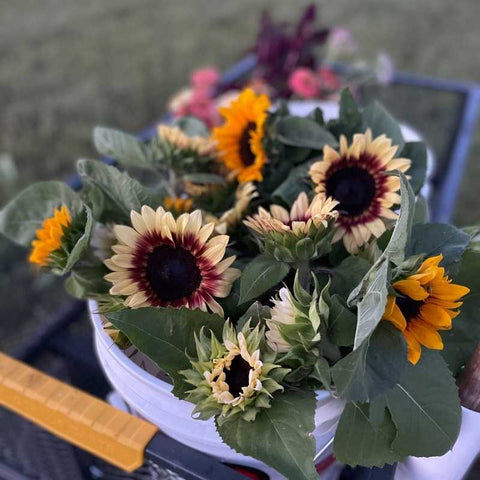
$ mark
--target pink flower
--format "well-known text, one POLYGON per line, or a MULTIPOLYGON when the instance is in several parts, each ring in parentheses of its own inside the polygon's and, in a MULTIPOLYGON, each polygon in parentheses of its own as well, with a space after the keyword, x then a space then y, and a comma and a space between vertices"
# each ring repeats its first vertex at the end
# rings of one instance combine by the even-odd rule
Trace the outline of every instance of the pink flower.
POLYGON ((291 75, 288 82, 290 89, 296 94, 303 98, 309 99, 318 97, 320 94, 321 88, 318 75, 313 70, 306 68, 297 68, 291 75))
POLYGON ((331 91, 337 91, 341 86, 341 81, 339 76, 331 69, 327 67, 320 67, 318 71, 319 79, 320 84, 323 89, 331 91))
POLYGON ((205 67, 194 71, 191 76, 191 83, 194 88, 198 88, 203 89, 205 88, 210 89, 216 86, 220 78, 220 72, 215 68, 209 67, 205 67))

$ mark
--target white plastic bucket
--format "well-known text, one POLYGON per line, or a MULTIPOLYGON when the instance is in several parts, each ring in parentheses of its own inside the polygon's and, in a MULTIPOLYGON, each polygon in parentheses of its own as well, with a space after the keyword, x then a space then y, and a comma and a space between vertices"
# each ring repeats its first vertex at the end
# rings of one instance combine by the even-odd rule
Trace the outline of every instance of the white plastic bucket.
MULTIPOLYGON (((172 385, 149 373, 140 366, 144 360, 148 368, 148 359, 140 355, 135 355, 135 363, 118 347, 104 330, 101 316, 97 313, 97 303, 89 301, 90 316, 94 327, 94 341, 98 358, 107 377, 112 386, 122 397, 134 412, 156 425, 165 433, 175 439, 195 449, 217 457, 223 461, 249 466, 272 472, 268 467, 256 460, 237 453, 222 441, 215 428, 213 420, 205 421, 196 420, 191 417, 193 407, 191 403, 177 399, 171 392, 172 385)), ((317 396, 317 410, 315 416, 316 429, 313 433, 316 441, 318 451, 328 444, 333 436, 344 405, 342 400, 332 398, 326 391, 318 391, 317 396)), ((321 458, 330 453, 328 448, 321 458)))

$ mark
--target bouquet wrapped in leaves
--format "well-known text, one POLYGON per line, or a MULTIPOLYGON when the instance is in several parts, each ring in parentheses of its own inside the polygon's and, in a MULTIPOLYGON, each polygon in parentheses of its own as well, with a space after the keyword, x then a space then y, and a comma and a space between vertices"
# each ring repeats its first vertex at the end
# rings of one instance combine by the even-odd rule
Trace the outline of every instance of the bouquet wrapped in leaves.
POLYGON ((317 390, 324 390, 346 402, 335 434, 334 452, 338 460, 350 465, 381 466, 411 456, 440 456, 452 448, 460 429, 461 412, 455 380, 480 338, 480 324, 477 319, 480 257, 475 228, 460 230, 451 225, 430 223, 419 193, 425 180, 426 152, 424 144, 405 142, 395 119, 377 102, 360 109, 346 89, 342 95, 338 119, 325 123, 320 108, 301 118, 290 115, 287 105, 279 103, 273 108, 268 97, 246 89, 219 111, 224 123, 211 130, 194 118, 184 117, 169 125, 159 125, 157 134, 147 143, 112 129, 96 128, 93 139, 100 154, 115 159, 114 166, 95 160, 80 160, 76 166, 83 185, 77 193, 59 181, 37 183, 24 190, 1 211, 0 231, 14 241, 32 249, 28 260, 42 270, 66 277, 66 288, 75 297, 93 299, 115 330, 118 343, 131 342, 171 377, 174 396, 192 403, 192 414, 201 421, 213 417, 222 440, 236 451, 257 458, 292 479, 316 479, 314 427, 317 390))

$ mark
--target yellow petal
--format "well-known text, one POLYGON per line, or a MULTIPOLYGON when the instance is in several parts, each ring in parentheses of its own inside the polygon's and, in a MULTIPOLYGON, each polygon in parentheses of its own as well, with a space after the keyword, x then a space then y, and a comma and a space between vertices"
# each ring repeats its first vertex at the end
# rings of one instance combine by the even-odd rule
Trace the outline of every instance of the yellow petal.
POLYGON ((414 336, 418 342, 426 347, 431 349, 440 350, 444 348, 442 339, 440 335, 435 328, 427 323, 415 319, 410 321, 408 325, 408 329, 414 336))
POLYGON ((452 318, 449 314, 447 310, 439 306, 429 303, 424 303, 420 309, 420 317, 426 322, 432 325, 437 329, 450 329, 452 325, 452 318))
POLYGON ((394 301, 393 303, 393 307, 390 298, 395 298, 390 296, 387 302, 387 308, 384 314, 383 318, 391 322, 398 330, 403 331, 406 329, 407 325, 406 319, 398 306, 394 301), (387 316, 387 309, 390 308, 390 312, 387 316), (390 305, 389 303, 390 300, 390 305))
POLYGON ((415 365, 419 361, 421 354, 421 345, 411 333, 407 329, 403 333, 405 339, 407 343, 408 353, 407 355, 409 362, 415 365))
POLYGON ((423 288, 419 282, 410 278, 398 281, 393 284, 393 287, 399 292, 417 301, 426 299, 429 295, 427 291, 423 288))

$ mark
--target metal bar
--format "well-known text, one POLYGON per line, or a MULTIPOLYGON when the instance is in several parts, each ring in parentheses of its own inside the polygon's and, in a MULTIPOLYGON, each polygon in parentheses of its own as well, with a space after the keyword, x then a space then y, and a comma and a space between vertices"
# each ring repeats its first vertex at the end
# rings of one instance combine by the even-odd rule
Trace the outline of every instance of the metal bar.
POLYGON ((155 435, 146 448, 145 453, 146 459, 154 462, 159 465, 176 473, 186 480, 245 480, 245 476, 237 472, 231 468, 223 464, 218 460, 191 448, 163 434, 160 433, 155 435))
POLYGON ((439 222, 447 222, 451 221, 455 208, 456 200, 467 162, 469 152, 478 118, 480 103, 480 87, 477 87, 469 91, 465 99, 459 123, 450 149, 449 160, 446 171, 441 177, 438 188, 434 197, 432 212, 432 220, 439 222))

